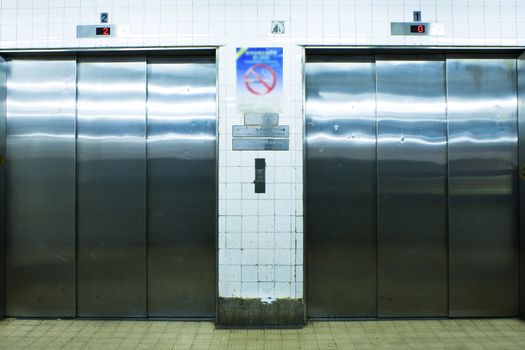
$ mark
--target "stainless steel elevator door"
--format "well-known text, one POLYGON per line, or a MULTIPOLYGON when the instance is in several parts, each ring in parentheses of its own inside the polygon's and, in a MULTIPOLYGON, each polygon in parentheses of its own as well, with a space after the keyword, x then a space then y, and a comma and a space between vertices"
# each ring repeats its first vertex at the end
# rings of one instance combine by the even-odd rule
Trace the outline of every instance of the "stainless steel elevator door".
POLYGON ((75 57, 64 56, 41 58, 13 58, 8 61, 7 126, 7 157, 9 161, 7 170, 7 315, 31 317, 69 317, 75 315, 75 128, 76 68, 75 57))
POLYGON ((306 63, 305 146, 305 205, 307 272, 306 292, 308 317, 447 317, 514 316, 518 314, 519 264, 517 168, 517 60, 513 55, 459 54, 375 54, 368 64, 359 61, 363 54, 334 56, 321 63, 319 54, 306 63), (372 81, 359 79, 374 74, 372 81), (372 301, 377 296, 376 310, 372 301), (369 135, 358 141, 357 136, 369 135))
MULTIPOLYGON (((522 53, 517 60, 518 82, 517 81, 518 95, 518 140, 525 140, 525 53, 522 53)), ((518 209, 519 252, 525 252, 525 230, 519 228, 525 227, 525 205, 520 205, 518 203, 519 211, 518 209)), ((519 296, 520 300, 525 301, 525 257, 520 256, 519 259, 520 263, 519 268, 519 296)), ((520 171, 525 163, 525 142, 518 142, 518 163, 520 171)), ((519 182, 518 202, 520 198, 525 198, 525 179, 520 175, 519 182)), ((523 318, 525 315, 525 302, 519 302, 520 306, 519 315, 523 318)))
POLYGON ((158 317, 168 316, 185 317, 213 317, 215 313, 215 235, 216 197, 215 193, 216 175, 215 169, 216 115, 216 76, 214 63, 190 63, 188 58, 151 57, 148 63, 147 172, 148 188, 148 315, 158 317))
POLYGON ((447 229, 446 174, 446 109, 445 86, 445 62, 443 56, 414 56, 405 57, 386 55, 377 57, 376 64, 377 88, 377 153, 378 205, 377 209, 378 251, 378 313, 380 317, 429 317, 444 316, 448 315, 447 229))
MULTIPOLYGON (((211 50, 179 53, 103 53, 26 56, 14 55, 7 64, 0 59, 0 114, 5 99, 7 103, 7 150, 9 162, 5 168, 0 162, 0 182, 7 169, 7 244, 7 310, 9 316, 44 317, 183 317, 210 318, 215 316, 216 272, 216 65, 211 50)), ((0 289, 3 282, 2 232, 0 230, 0 289)), ((0 141, 4 133, 4 116, 0 115, 0 141)), ((0 291, 0 314, 3 315, 2 295, 0 291)))
MULTIPOLYGON (((5 314, 5 275, 6 271, 5 260, 6 222, 6 184, 5 179, 6 175, 5 164, 4 164, 0 164, 0 320, 4 318, 5 314)), ((7 65, 5 60, 0 56, 0 157, 3 157, 3 162, 5 163, 6 131, 6 111, 7 65)))
POLYGON ((78 222, 77 295, 78 315, 82 317, 143 317, 147 316, 146 267, 147 257, 146 214, 146 61, 144 56, 115 57, 88 56, 79 58, 78 69, 78 132, 77 167, 78 222))
POLYGON ((450 227, 450 315, 459 317, 482 316, 513 316, 518 314, 518 279, 517 182, 517 96, 516 57, 449 56, 447 63, 448 93, 449 142, 448 155, 449 159, 450 227))
POLYGON ((373 57, 361 57, 350 63, 310 63, 306 65, 306 183, 306 223, 308 238, 307 263, 307 301, 308 315, 314 317, 368 317, 377 315, 376 246, 376 135, 375 108, 375 73, 373 57))

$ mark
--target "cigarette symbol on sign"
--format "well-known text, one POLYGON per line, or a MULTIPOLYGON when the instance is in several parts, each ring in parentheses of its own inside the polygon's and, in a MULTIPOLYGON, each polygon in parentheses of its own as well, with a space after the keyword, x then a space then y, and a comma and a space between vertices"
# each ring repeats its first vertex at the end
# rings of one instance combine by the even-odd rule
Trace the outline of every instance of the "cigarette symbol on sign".
POLYGON ((277 83, 277 76, 274 70, 269 66, 265 64, 255 64, 248 69, 243 78, 243 81, 248 90, 252 93, 256 95, 264 95, 270 93, 275 87, 277 83))

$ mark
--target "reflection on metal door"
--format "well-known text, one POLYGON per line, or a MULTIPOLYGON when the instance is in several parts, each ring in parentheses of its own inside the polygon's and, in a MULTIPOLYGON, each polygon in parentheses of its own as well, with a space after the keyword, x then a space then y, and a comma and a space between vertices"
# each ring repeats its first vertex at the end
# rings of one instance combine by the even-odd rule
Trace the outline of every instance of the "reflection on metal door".
POLYGON ((376 57, 377 87, 377 155, 378 205, 377 211, 378 239, 378 312, 380 317, 446 316, 448 312, 447 287, 447 245, 445 179, 446 175, 445 70, 444 56, 412 56, 408 58, 384 55, 376 57))
POLYGON ((384 55, 375 55, 367 64, 355 56, 338 56, 335 63, 314 57, 314 61, 306 64, 306 192, 307 304, 309 317, 402 317, 513 316, 518 314, 517 150, 517 118, 516 57, 478 55, 474 57, 462 55, 384 55), (373 83, 360 81, 356 77, 370 76, 375 71, 373 83), (370 128, 363 133, 363 125, 370 128))
POLYGON ((214 317, 215 311, 216 133, 216 78, 213 51, 183 54, 89 54, 33 57, 16 55, 8 60, 7 136, 8 204, 7 315, 12 316, 43 317, 214 317))
POLYGON ((306 126, 307 151, 306 186, 308 193, 306 216, 308 231, 308 309, 311 315, 322 317, 364 317, 377 315, 376 248, 376 148, 375 144, 376 130, 374 101, 375 89, 375 71, 372 57, 360 57, 351 63, 312 63, 307 65, 307 103, 306 126))
POLYGON ((215 271, 212 267, 215 263, 213 236, 215 229, 215 122, 215 64, 209 62, 193 63, 187 58, 175 60, 162 57, 151 57, 148 63, 148 136, 147 140, 148 182, 148 315, 159 317, 175 315, 182 317, 212 317, 215 312, 215 271))
MULTIPOLYGON (((518 140, 525 140, 525 53, 522 53, 518 58, 517 62, 518 78, 518 140)), ((525 198, 525 142, 518 142, 519 150, 518 149, 519 169, 519 198, 525 198)), ((520 264, 519 268, 520 274, 519 278, 520 284, 520 293, 519 297, 521 301, 525 300, 525 258, 519 256, 520 264)), ((525 227, 525 205, 519 205, 519 214, 518 226, 521 228, 525 227)), ((520 229, 520 234, 518 238, 520 242, 519 249, 520 253, 525 251, 525 230, 520 229)), ((525 317, 525 302, 520 302, 520 316, 525 317)))
POLYGON ((103 316, 107 317, 146 316, 146 122, 146 62, 144 56, 114 58, 86 57, 80 60, 78 66, 78 137, 77 160, 78 230, 78 259, 77 274, 78 315, 84 317, 103 316))
POLYGON ((6 98, 7 65, 5 60, 0 57, 0 319, 4 318, 5 312, 5 274, 6 270, 5 261, 5 248, 6 234, 5 230, 6 226, 6 213, 5 168, 5 157, 6 117, 6 110, 5 106, 6 98))
POLYGON ((475 316, 507 316, 516 314, 518 307, 518 246, 517 223, 517 101, 516 57, 499 57, 485 58, 477 56, 450 56, 447 63, 448 88, 449 148, 450 276, 450 316, 468 317, 475 316))
POLYGON ((58 317, 70 317, 75 315, 75 132, 76 62, 74 57, 13 58, 8 61, 7 106, 7 155, 9 162, 7 167, 7 316, 45 317, 52 315, 58 317))

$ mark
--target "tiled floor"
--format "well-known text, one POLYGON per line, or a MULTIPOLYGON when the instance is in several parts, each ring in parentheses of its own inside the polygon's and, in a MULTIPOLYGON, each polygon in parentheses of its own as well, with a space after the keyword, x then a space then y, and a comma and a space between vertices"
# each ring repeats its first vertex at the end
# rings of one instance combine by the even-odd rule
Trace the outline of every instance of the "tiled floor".
POLYGON ((491 320, 396 321, 336 322, 312 322, 301 330, 215 330, 213 323, 201 322, 126 321, 41 320, 22 320, 8 319, 0 322, 0 349, 208 349, 370 349, 525 349, 525 322, 511 319, 491 320))

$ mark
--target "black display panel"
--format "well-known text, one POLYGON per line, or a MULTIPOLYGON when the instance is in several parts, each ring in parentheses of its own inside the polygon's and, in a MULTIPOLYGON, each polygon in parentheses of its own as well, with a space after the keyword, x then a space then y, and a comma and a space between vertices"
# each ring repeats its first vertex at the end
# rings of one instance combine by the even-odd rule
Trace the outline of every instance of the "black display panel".
POLYGON ((416 33, 425 34, 426 32, 426 26, 424 25, 411 25, 410 28, 410 32, 412 33, 416 33))
POLYGON ((111 35, 111 28, 109 27, 97 27, 96 30, 96 35, 99 36, 107 36, 111 35))

